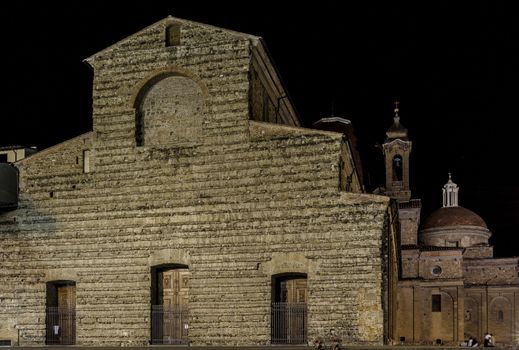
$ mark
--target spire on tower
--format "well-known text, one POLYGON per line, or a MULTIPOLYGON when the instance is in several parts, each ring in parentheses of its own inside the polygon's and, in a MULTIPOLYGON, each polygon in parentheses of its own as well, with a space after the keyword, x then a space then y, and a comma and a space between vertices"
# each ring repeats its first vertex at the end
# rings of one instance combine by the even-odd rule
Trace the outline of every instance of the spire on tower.
POLYGON ((400 125, 399 124, 400 117, 398 113, 399 113, 399 101, 395 101, 394 104, 395 104, 394 113, 395 111, 394 121, 396 125, 400 125))
POLYGON ((394 109, 394 113, 395 113, 393 118, 394 122, 393 123, 386 133, 387 137, 386 142, 388 142, 395 139, 399 139, 405 141, 409 140, 408 139, 407 130, 400 122, 400 117, 399 113, 400 109, 399 106, 400 102, 395 100, 394 105, 395 105, 394 109))

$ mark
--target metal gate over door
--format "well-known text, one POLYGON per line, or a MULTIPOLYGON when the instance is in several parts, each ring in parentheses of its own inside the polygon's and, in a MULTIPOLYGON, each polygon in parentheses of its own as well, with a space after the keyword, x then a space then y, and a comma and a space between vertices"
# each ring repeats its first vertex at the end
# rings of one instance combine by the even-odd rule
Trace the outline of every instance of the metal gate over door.
POLYGON ((76 336, 76 285, 70 282, 52 283, 48 285, 47 295, 48 301, 46 311, 46 344, 65 345, 71 345, 75 344, 76 336))
POLYGON ((184 344, 188 344, 188 333, 189 329, 188 320, 189 315, 187 306, 177 305, 154 305, 152 308, 152 327, 153 331, 152 338, 152 344, 169 344, 173 345, 184 344))
POLYGON ((75 336, 76 314, 75 308, 47 307, 47 319, 46 342, 48 344, 63 345, 71 345, 75 344, 75 336))
POLYGON ((298 303, 292 304, 280 302, 272 304, 272 344, 307 344, 307 326, 306 322, 307 318, 307 303, 298 303))

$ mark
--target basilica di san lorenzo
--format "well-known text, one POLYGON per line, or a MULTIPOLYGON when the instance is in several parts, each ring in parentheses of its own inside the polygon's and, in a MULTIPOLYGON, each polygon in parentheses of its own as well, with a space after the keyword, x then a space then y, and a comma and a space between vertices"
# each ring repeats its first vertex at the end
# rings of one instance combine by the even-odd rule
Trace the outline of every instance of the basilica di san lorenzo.
POLYGON ((492 332, 498 345, 519 345, 519 258, 492 258, 491 234, 482 217, 458 205, 458 187, 447 173, 442 207, 420 223, 421 200, 411 198, 409 165, 412 143, 400 121, 397 107, 383 147, 387 183, 374 194, 364 192, 362 172, 350 121, 336 117, 320 119, 312 128, 303 128, 261 38, 170 16, 84 60, 93 68, 93 131, 41 151, 14 147, 0 147, 0 285, 0 346, 42 346, 51 344, 93 346, 143 346, 161 344, 230 346, 304 344, 341 342, 345 345, 418 344, 457 345, 470 336, 481 339, 486 332, 492 332))

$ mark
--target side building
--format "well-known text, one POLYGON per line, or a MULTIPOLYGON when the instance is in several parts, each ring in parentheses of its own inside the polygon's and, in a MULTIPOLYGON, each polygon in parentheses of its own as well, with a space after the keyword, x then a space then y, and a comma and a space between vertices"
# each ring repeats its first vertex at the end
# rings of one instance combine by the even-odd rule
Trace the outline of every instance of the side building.
POLYGON ((40 152, 14 164, 19 172, 19 199, 16 207, 0 212, 0 341, 14 345, 74 344, 89 346, 142 346, 152 344, 233 345, 306 344, 318 338, 341 337, 346 344, 382 344, 393 338, 396 277, 396 209, 388 197, 364 194, 349 144, 342 133, 302 128, 261 38, 169 16, 85 60, 93 69, 93 131, 40 152))
POLYGON ((10 146, 2 146, 0 149, 0 212, 5 211, 12 210, 16 208, 18 204, 18 194, 19 190, 18 185, 18 173, 17 169, 13 164, 13 163, 21 160, 37 152, 36 147, 10 146))
POLYGON ((13 163, 23 159, 37 152, 37 147, 11 146, 0 146, 0 164, 5 163, 13 163))
POLYGON ((420 224, 421 200, 411 198, 409 167, 412 145, 406 129, 401 124, 397 105, 393 124, 387 132, 387 138, 383 146, 386 171, 386 194, 398 201, 400 228, 401 269, 397 297, 397 324, 396 337, 402 344, 435 344, 458 345, 470 337, 482 341, 485 333, 492 333, 498 345, 519 345, 519 257, 493 258, 493 248, 489 243, 491 233, 483 219, 470 210, 458 205, 458 186, 449 178, 443 189, 443 207, 435 211, 420 224))

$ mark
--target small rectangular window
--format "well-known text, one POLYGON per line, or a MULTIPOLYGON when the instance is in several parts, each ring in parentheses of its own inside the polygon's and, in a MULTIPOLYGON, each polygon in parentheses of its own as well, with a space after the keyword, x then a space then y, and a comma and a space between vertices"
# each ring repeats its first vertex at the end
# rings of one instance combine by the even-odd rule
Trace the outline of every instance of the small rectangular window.
POLYGON ((172 24, 166 28, 166 47, 175 46, 180 45, 180 24, 172 24))
POLYGON ((8 155, 6 154, 0 154, 0 163, 7 163, 8 161, 8 155))
POLYGON ((89 173, 90 171, 90 150, 84 150, 83 153, 83 172, 85 173, 89 173))
POLYGON ((449 247, 459 247, 460 242, 458 241, 446 241, 446 246, 449 247))
POLYGON ((433 294, 432 297, 432 312, 441 312, 441 295, 437 294, 433 294))

